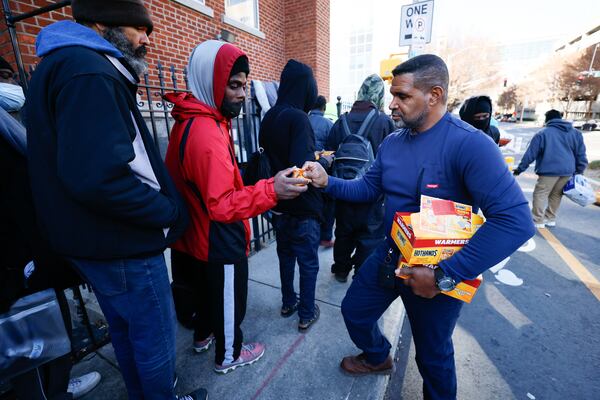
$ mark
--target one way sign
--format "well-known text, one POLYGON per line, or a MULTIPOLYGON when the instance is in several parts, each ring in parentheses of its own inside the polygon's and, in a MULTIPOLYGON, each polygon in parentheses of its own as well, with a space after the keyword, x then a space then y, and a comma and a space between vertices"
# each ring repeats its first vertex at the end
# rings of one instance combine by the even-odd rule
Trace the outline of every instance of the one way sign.
POLYGON ((402 6, 400 37, 400 46, 407 46, 415 44, 421 44, 430 43, 431 37, 434 1, 430 0, 406 5, 402 6))

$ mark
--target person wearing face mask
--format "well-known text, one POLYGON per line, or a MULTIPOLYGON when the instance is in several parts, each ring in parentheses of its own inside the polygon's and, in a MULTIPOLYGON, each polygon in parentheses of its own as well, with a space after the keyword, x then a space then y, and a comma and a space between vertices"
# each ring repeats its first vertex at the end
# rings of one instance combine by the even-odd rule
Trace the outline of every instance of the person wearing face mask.
POLYGON ((487 96, 473 96, 465 101, 459 112, 460 118, 472 126, 490 136, 495 143, 499 145, 500 137, 500 133, 497 127, 491 125, 492 111, 492 104, 491 99, 487 96))
POLYGON ((250 233, 249 219, 274 207, 279 200, 293 198, 307 190, 306 180, 286 177, 293 172, 291 167, 269 179, 260 180, 253 186, 244 186, 235 156, 234 144, 229 132, 231 120, 239 115, 245 100, 247 79, 250 70, 248 57, 239 48, 221 41, 212 40, 201 43, 194 49, 189 59, 188 76, 191 93, 169 93, 165 98, 174 104, 172 114, 176 121, 172 130, 165 164, 188 205, 192 223, 181 239, 172 245, 171 260, 175 280, 184 275, 198 296, 195 300, 196 314, 192 346, 195 352, 204 352, 215 342, 215 372, 224 374, 257 361, 263 356, 266 347, 261 343, 243 343, 243 334, 240 326, 246 311, 250 233))
POLYGON ((25 98, 23 90, 21 86, 17 85, 14 79, 14 70, 10 64, 2 57, 0 57, 0 107, 6 111, 12 114, 20 111, 24 104, 25 98))

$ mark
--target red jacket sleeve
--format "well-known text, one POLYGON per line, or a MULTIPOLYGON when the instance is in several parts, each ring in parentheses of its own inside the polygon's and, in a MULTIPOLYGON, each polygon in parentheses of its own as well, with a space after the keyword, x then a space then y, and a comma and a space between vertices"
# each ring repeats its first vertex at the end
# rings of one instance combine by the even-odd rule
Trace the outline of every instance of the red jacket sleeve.
POLYGON ((274 179, 262 180, 255 185, 244 187, 240 179, 237 165, 233 164, 229 151, 228 144, 222 136, 228 132, 223 133, 214 125, 209 127, 203 126, 202 121, 195 121, 186 146, 184 167, 187 178, 195 183, 201 195, 210 219, 219 222, 230 223, 254 217, 274 207, 278 203, 274 187, 274 179))

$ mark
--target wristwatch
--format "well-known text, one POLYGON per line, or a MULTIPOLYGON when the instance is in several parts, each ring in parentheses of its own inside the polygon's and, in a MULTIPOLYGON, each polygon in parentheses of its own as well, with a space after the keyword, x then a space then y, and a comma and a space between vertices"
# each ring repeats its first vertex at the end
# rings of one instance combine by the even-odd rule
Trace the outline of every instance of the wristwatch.
POLYGON ((434 274, 436 285, 440 291, 445 292, 451 291, 455 289, 456 283, 452 277, 446 275, 443 270, 439 266, 434 270, 434 274))

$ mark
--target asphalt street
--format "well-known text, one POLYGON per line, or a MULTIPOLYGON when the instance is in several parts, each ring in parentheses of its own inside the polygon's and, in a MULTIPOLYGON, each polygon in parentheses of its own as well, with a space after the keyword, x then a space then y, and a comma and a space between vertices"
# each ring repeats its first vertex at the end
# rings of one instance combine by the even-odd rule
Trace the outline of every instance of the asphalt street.
MULTIPOLYGON (((563 197, 556 227, 539 230, 531 240, 506 260, 484 273, 484 283, 472 303, 464 306, 453 338, 457 370, 459 399, 600 399, 600 385, 600 258, 600 207, 590 206, 583 208, 563 197)), ((389 383, 386 400, 421 399, 422 381, 414 361, 415 354, 409 324, 406 319, 396 353, 398 370, 389 383)), ((514 144, 504 152, 508 155, 514 154, 517 164, 527 145, 539 127, 528 125, 502 124, 501 128, 515 136, 514 144)), ((519 176, 518 181, 530 202, 536 179, 532 165, 528 171, 519 176)), ((590 147, 588 154, 599 151, 590 147)))

